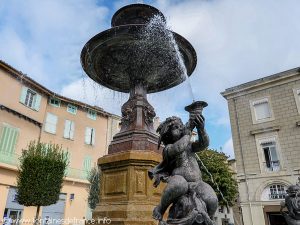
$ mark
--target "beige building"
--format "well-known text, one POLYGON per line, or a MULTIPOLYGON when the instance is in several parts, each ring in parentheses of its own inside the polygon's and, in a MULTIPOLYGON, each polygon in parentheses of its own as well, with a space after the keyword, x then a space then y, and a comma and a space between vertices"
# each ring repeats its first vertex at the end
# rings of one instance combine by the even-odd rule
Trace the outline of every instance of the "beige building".
MULTIPOLYGON (((93 106, 61 96, 49 90, 22 73, 13 68, 4 62, 0 61, 0 194, 0 218, 7 217, 30 219, 34 218, 36 207, 23 207, 16 202, 16 188, 15 190, 17 171, 18 159, 30 141, 34 140, 48 143, 50 142, 62 145, 63 149, 69 152, 69 158, 70 162, 61 192, 60 200, 57 204, 42 208, 40 218, 45 218, 50 217, 63 219, 82 219, 89 216, 89 212, 87 200, 88 192, 87 193, 88 183, 86 179, 89 170, 96 165, 97 159, 107 153, 108 146, 113 136, 119 130, 119 125, 120 117, 109 113, 98 107, 93 106)), ((69 221, 70 224, 80 223, 78 221, 69 221)))
POLYGON ((280 206, 280 202, 285 196, 285 191, 288 185, 296 183, 300 168, 300 72, 299 68, 290 70, 256 80, 227 89, 221 94, 227 99, 228 103, 231 125, 234 148, 237 165, 237 177, 239 185, 240 200, 244 225, 281 225, 286 224, 279 212, 280 206))

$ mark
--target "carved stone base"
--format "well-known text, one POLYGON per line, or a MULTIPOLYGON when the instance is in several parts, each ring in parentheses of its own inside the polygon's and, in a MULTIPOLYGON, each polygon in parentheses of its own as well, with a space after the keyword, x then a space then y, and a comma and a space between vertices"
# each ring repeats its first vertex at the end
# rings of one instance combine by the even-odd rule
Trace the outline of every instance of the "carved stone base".
POLYGON ((102 170, 101 185, 100 202, 93 213, 93 218, 97 220, 105 217, 111 219, 111 224, 116 225, 156 225, 158 222, 152 219, 152 212, 154 207, 159 203, 162 190, 163 190, 164 186, 163 184, 159 185, 159 189, 152 186, 153 181, 150 180, 147 175, 149 169, 152 168, 159 163, 161 159, 161 155, 152 151, 145 151, 135 150, 131 151, 119 152, 114 154, 110 154, 98 159, 98 164, 102 170))
POLYGON ((110 145, 108 151, 109 154, 115 153, 128 150, 128 149, 137 150, 150 150, 158 153, 162 152, 157 149, 158 141, 158 135, 155 134, 151 132, 144 130, 136 130, 134 131, 128 131, 119 133, 114 136, 113 140, 110 145))

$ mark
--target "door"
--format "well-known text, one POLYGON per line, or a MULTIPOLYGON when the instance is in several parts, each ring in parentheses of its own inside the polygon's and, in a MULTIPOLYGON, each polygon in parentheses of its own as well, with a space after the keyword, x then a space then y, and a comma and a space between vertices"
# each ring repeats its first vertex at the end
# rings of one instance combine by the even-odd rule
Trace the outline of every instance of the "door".
POLYGON ((53 224, 63 224, 64 214, 66 199, 66 194, 61 193, 59 197, 59 200, 54 204, 48 206, 44 206, 42 212, 42 225, 53 224))
POLYGON ((283 216, 279 213, 268 213, 269 223, 269 225, 288 225, 285 220, 283 216))
POLYGON ((8 209, 7 214, 7 219, 10 225, 18 225, 21 218, 21 216, 22 210, 20 210, 8 209))

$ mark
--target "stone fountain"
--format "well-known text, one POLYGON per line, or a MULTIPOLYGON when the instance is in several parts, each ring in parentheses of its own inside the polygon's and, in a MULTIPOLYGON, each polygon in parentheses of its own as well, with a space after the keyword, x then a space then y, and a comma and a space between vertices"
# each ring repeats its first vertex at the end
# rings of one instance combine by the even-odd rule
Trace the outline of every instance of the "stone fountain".
POLYGON ((196 52, 190 43, 184 38, 178 34, 169 30, 158 28, 165 25, 165 18, 159 10, 151 6, 143 4, 132 4, 119 9, 113 16, 111 23, 112 27, 96 35, 87 42, 81 53, 81 64, 88 76, 98 83, 113 90, 130 94, 129 99, 122 107, 121 131, 115 135, 109 147, 108 154, 97 161, 102 171, 100 202, 93 214, 93 218, 111 218, 113 224, 144 224, 157 224, 152 218, 153 207, 159 202, 163 186, 155 190, 152 186, 151 181, 147 178, 148 171, 161 161, 161 149, 158 149, 158 137, 153 128, 153 119, 156 115, 154 109, 147 100, 147 94, 162 91, 173 87, 181 83, 187 78, 184 74, 190 76, 196 67, 196 52), (149 27, 154 17, 159 21, 159 26, 153 24, 149 32, 149 27))

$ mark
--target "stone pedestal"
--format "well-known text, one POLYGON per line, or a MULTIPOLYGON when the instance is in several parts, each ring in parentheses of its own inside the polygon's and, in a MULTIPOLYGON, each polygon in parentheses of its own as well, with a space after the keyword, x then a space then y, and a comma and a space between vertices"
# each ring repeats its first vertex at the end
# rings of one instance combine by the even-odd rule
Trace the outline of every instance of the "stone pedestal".
POLYGON ((93 219, 108 217, 112 222, 109 224, 118 225, 156 225, 158 222, 152 219, 152 212, 154 207, 158 204, 164 185, 160 184, 158 188, 153 187, 153 182, 148 177, 147 172, 161 161, 161 154, 152 151, 142 150, 136 150, 132 151, 125 151, 107 155, 101 158, 99 158, 98 163, 102 171, 101 182, 100 202, 93 213, 93 219))

